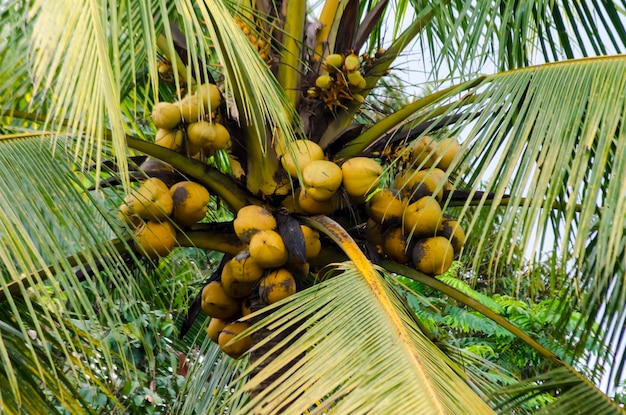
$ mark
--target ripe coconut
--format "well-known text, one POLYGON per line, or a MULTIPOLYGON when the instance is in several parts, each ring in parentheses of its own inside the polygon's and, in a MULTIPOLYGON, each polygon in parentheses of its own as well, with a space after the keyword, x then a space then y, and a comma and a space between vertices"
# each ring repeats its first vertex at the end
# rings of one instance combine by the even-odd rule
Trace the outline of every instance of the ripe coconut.
POLYGON ((200 121, 194 122, 188 125, 187 130, 187 135, 190 145, 194 148, 202 149, 202 148, 210 146, 213 142, 216 135, 216 131, 212 123, 207 121, 201 120, 200 121))
POLYGON ((438 168, 434 168, 429 170, 423 170, 417 171, 410 169, 397 176, 394 182, 394 187, 401 189, 406 196, 413 200, 417 200, 427 195, 430 195, 436 192, 437 199, 441 200, 443 196, 443 191, 449 188, 446 173, 442 170, 438 168))
POLYGON ((183 132, 177 129, 173 130, 159 129, 155 137, 155 144, 169 149, 174 151, 178 151, 182 148, 183 140, 183 132))
POLYGON ((330 161, 324 160, 316 160, 309 163, 302 171, 302 185, 309 197, 319 202, 324 202, 330 200, 340 187, 342 182, 342 170, 338 165, 330 161))
POLYGON ((207 205, 211 196, 205 187, 197 183, 189 181, 183 181, 171 186, 170 191, 173 201, 173 207, 172 218, 181 226, 190 226, 201 220, 205 217, 207 210, 207 205))
POLYGON ((202 291, 202 300, 201 307, 204 312, 211 317, 227 320, 233 318, 239 314, 240 310, 240 305, 239 301, 228 296, 223 287, 222 283, 218 281, 213 281, 206 285, 205 285, 202 291))
POLYGON ((450 166, 459 152, 460 152, 461 146, 455 138, 446 138, 437 143, 437 151, 441 159, 437 162, 437 167, 443 170, 447 170, 450 166))
POLYGON ((399 223, 401 219, 407 203, 400 192, 395 189, 385 188, 375 194, 371 197, 366 205, 366 211, 369 217, 378 223, 399 223))
POLYGON ((245 352, 249 350, 252 345, 252 338, 248 335, 236 341, 232 342, 233 339, 249 327, 249 323, 236 321, 225 326, 221 331, 218 338, 218 343, 223 352, 235 359, 240 358, 245 352))
POLYGON ((365 236, 368 241, 378 247, 378 246, 382 247, 383 243, 383 226, 372 219, 368 217, 365 227, 365 236))
POLYGON ((158 222, 165 219, 172 213, 173 205, 173 201, 166 184, 158 178, 153 177, 145 180, 139 188, 135 190, 124 199, 125 204, 128 206, 128 210, 137 216, 144 219, 158 222))
POLYGON ((207 328, 207 335, 213 342, 218 343, 218 338, 220 333, 227 324, 227 322, 223 320, 215 318, 211 318, 209 324, 207 328))
POLYGON ((272 271, 267 275, 261 279, 259 289, 259 296, 266 304, 273 304, 296 293, 296 283, 291 273, 283 268, 272 271))
POLYGON ((437 201, 430 196, 425 196, 417 201, 407 206, 403 218, 403 222, 404 232, 412 238, 419 238, 427 236, 434 236, 443 219, 443 215, 442 210, 437 201))
POLYGON ((453 247, 455 253, 459 253, 464 245, 466 238, 465 233, 459 222, 453 219, 444 219, 439 226, 435 235, 444 237, 449 240, 453 247))
POLYGON ((152 116, 153 121, 157 128, 162 129, 171 130, 175 128, 182 120, 181 116, 181 112, 180 108, 176 105, 171 103, 165 102, 160 102, 153 107, 152 116))
POLYGON ((277 222, 270 212, 261 206, 253 205, 248 205, 239 210, 233 223, 235 232, 238 237, 242 242, 249 243, 252 235, 261 230, 269 229, 273 230, 277 228, 277 222))
POLYGON ((261 268, 272 268, 279 267, 285 264, 288 258, 288 251, 280 234, 273 230, 261 230, 253 235, 250 240, 249 247, 250 255, 261 268))
POLYGON ((260 279, 264 271, 262 267, 257 263, 255 259, 250 256, 250 251, 246 248, 239 252, 236 256, 229 261, 230 272, 232 272, 233 278, 242 282, 253 283, 260 279))
POLYGON ((383 169, 381 165, 373 159, 365 157, 354 157, 343 163, 341 167, 343 178, 342 184, 349 196, 358 200, 362 200, 376 189, 380 182, 380 177, 383 173, 383 169))
POLYGON ((300 212, 312 215, 329 215, 336 211, 341 205, 341 201, 339 193, 335 193, 330 200, 319 202, 310 197, 307 191, 302 189, 297 189, 295 197, 296 208, 296 212, 300 212))
POLYGON ((399 263, 404 264, 411 262, 411 251, 409 247, 409 242, 407 236, 405 235, 401 226, 393 226, 384 233, 382 247, 385 254, 393 260, 399 263))
POLYGON ((159 222, 147 221, 135 231, 135 248, 143 255, 151 259, 155 259, 166 256, 172 251, 176 244, 176 230, 170 222, 159 222))
POLYGON ((412 250, 412 260, 417 270, 429 275, 439 275, 445 272, 452 263, 454 255, 454 250, 447 238, 440 236, 432 237, 418 240, 412 250))
POLYGON ((325 157, 323 151, 319 145, 311 140, 301 139, 288 143, 280 160, 283 167, 291 177, 298 177, 298 171, 302 172, 305 167, 312 161, 317 160, 321 160, 325 157))
POLYGON ((417 168, 422 169, 429 168, 433 166, 438 157, 437 147, 432 137, 428 136, 423 136, 415 141, 411 150, 411 159, 413 163, 417 168))

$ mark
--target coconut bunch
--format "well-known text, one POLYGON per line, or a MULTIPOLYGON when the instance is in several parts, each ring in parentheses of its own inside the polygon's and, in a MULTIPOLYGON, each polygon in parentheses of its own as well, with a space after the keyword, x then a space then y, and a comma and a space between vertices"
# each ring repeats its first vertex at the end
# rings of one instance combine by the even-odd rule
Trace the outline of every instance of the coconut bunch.
POLYGON ((268 64, 272 62, 271 50, 271 46, 267 39, 263 35, 252 29, 248 24, 237 17, 234 17, 234 20, 237 25, 248 38, 249 40, 258 52, 262 60, 268 64))
POLYGON ((227 128, 219 120, 223 119, 220 112, 221 94, 216 84, 207 83, 199 86, 195 93, 188 95, 176 103, 160 102, 153 107, 152 119, 158 130, 155 137, 155 144, 162 146, 174 151, 183 152, 192 157, 211 155, 218 150, 231 148, 231 137, 227 128))
POLYGON ((308 98, 318 98, 324 101, 324 102, 329 109, 336 107, 346 108, 346 103, 355 99, 359 102, 364 102, 364 97, 358 93, 366 87, 366 81, 361 72, 362 65, 361 60, 356 54, 352 53, 346 55, 337 53, 328 55, 324 60, 323 65, 323 73, 318 76, 315 81, 315 87, 311 87, 307 92, 308 98))
MULTIPOLYGON (((238 358, 252 346, 252 339, 248 336, 229 344, 231 339, 249 327, 249 323, 237 320, 250 313, 250 296, 257 295, 266 304, 273 304, 294 294, 297 288, 296 280, 308 274, 308 260, 317 256, 321 249, 319 235, 316 231, 305 225, 297 225, 301 233, 303 244, 301 251, 303 255, 293 254, 297 251, 292 240, 284 240, 279 231, 279 225, 275 217, 265 208, 254 205, 248 205, 239 210, 233 223, 236 235, 247 246, 234 257, 224 264, 219 279, 208 284, 202 290, 202 309, 211 319, 207 332, 210 338, 217 343, 225 353, 234 358, 238 358)), ((295 231, 291 229, 285 234, 292 235, 295 231)))
POLYGON ((321 147, 313 141, 302 139, 291 142, 284 149, 277 149, 283 167, 290 176, 300 184, 293 194, 284 199, 283 206, 289 210, 297 213, 311 215, 323 214, 327 215, 331 214, 341 207, 342 196, 344 192, 349 197, 351 202, 356 204, 364 202, 368 195, 378 188, 383 169, 376 160, 365 157, 357 157, 346 160, 339 164, 327 160, 321 147))
POLYGON ((444 190, 451 190, 446 171, 461 148, 453 137, 436 142, 430 137, 424 137, 414 143, 410 156, 410 167, 403 170, 396 176, 391 188, 381 189, 368 200, 366 209, 369 219, 366 225, 366 238, 378 246, 380 251, 394 261, 404 264, 412 264, 417 270, 430 275, 442 274, 448 269, 455 255, 459 253, 465 241, 465 233, 458 222, 444 215, 441 204, 444 190))
POLYGON ((208 190, 200 184, 190 181, 181 181, 169 187, 160 178, 152 177, 140 183, 142 184, 127 196, 119 208, 119 216, 133 228, 136 237, 135 246, 140 254, 152 259, 167 256, 176 245, 176 229, 172 222, 182 228, 191 226, 205 217, 210 197, 208 190))

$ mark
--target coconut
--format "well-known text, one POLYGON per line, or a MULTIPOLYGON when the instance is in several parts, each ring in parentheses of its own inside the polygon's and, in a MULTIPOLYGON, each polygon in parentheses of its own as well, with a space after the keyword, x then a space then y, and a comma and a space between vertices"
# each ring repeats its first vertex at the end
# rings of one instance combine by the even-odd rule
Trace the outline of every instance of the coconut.
POLYGON ((271 272, 260 281, 259 292, 260 297, 266 304, 273 304, 296 293, 296 284, 292 274, 284 268, 280 268, 271 272))
POLYGON ((160 102, 153 107, 152 116, 153 121, 157 128, 162 129, 171 130, 175 128, 181 121, 181 113, 180 108, 176 105, 171 103, 165 102, 160 102))
POLYGON ((283 167, 289 174, 290 176, 294 178, 298 176, 298 171, 302 172, 305 167, 311 162, 315 160, 321 160, 325 157, 323 151, 319 145, 312 141, 304 139, 296 140, 287 144, 280 160, 283 167))
POLYGON ((169 222, 158 222, 148 221, 136 230, 134 244, 139 253, 151 259, 155 259, 166 256, 172 251, 176 244, 176 231, 173 225, 169 222))
POLYGON ((341 168, 334 163, 326 160, 315 160, 307 164, 302 171, 302 184, 308 196, 319 202, 324 202, 330 200, 337 191, 341 185, 343 177, 341 168))
POLYGON ((273 230, 277 228, 277 222, 270 212, 261 206, 253 205, 248 205, 239 210, 233 223, 235 232, 238 237, 242 242, 249 243, 252 235, 261 230, 269 229, 273 230))
POLYGON ((380 177, 383 173, 383 169, 380 164, 371 158, 363 157, 354 157, 343 163, 341 167, 343 179, 342 184, 348 195, 358 200, 362 200, 377 188, 380 182, 380 177))
POLYGON ((418 240, 412 250, 412 260, 417 270, 429 275, 439 275, 445 272, 449 267, 453 261, 454 253, 453 247, 446 237, 438 236, 418 240))
POLYGON ((205 187, 197 183, 189 181, 184 181, 176 184, 169 189, 173 200, 173 207, 172 218, 181 226, 190 226, 203 219, 206 215, 210 195, 205 187))

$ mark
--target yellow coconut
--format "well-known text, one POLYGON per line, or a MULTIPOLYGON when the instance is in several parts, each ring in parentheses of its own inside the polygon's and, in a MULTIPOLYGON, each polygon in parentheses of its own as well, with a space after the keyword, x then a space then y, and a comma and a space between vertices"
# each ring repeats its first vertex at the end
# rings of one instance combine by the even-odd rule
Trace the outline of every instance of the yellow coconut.
POLYGON ((139 188, 135 190, 124 199, 125 204, 128 206, 128 210, 135 215, 144 219, 158 222, 165 219, 172 213, 173 205, 173 201, 166 184, 160 179, 153 177, 144 181, 139 188))
POLYGON ((177 129, 173 130, 159 129, 155 137, 155 144, 169 149, 174 151, 178 151, 182 148, 183 140, 183 132, 177 129))
POLYGON ((365 236, 368 241, 378 247, 382 247, 383 243, 383 226, 372 219, 368 217, 365 227, 365 236))
POLYGON ((454 255, 454 250, 447 238, 440 236, 436 236, 418 240, 412 250, 412 258, 414 266, 417 270, 429 275, 439 275, 445 272, 452 263, 454 255))
POLYGON ((223 320, 215 318, 211 318, 207 330, 207 335, 213 342, 218 343, 218 338, 220 333, 227 324, 227 322, 223 320))
POLYGON ((399 223, 401 219, 407 203, 400 192, 394 189, 386 188, 376 193, 371 197, 366 205, 366 211, 369 217, 378 223, 391 223, 395 222, 399 223))
POLYGON ((233 342, 231 341, 249 327, 248 322, 240 322, 236 321, 225 326, 220 333, 218 339, 218 343, 223 352, 235 359, 240 358, 243 354, 249 350, 252 345, 252 340, 249 335, 233 342))
POLYGON ((443 170, 447 170, 450 166, 457 155, 460 151, 461 147, 457 140, 454 138, 446 138, 437 143, 437 152, 441 158, 437 164, 437 167, 443 170))
POLYGON ((221 104, 221 93, 218 87, 214 84, 206 83, 201 85, 198 89, 197 95, 201 97, 204 106, 207 112, 213 112, 217 110, 221 104))
POLYGON ((433 166, 438 156, 436 144, 431 136, 423 136, 415 141, 411 150, 411 159, 415 167, 421 169, 429 168, 433 166))
POLYGON ((172 251, 176 244, 176 231, 173 225, 169 222, 159 222, 147 221, 135 231, 135 239, 134 244, 139 253, 149 258, 154 259, 166 256, 172 251))
POLYGON ((205 187, 197 183, 189 181, 183 181, 171 186, 170 191, 173 201, 173 207, 172 218, 181 226, 190 226, 201 220, 205 217, 210 197, 209 193, 205 187))
POLYGON ((296 208, 296 212, 300 212, 312 215, 329 215, 336 211, 341 205, 341 201, 339 193, 335 193, 331 199, 323 202, 317 201, 308 195, 308 191, 301 189, 297 189, 295 198, 296 208))
POLYGON ((341 167, 343 178, 342 184, 347 194, 351 197, 358 199, 363 199, 377 188, 380 182, 380 177, 383 172, 383 168, 378 162, 373 159, 365 157, 354 157, 343 163, 341 167))
POLYGON ((222 270, 221 277, 221 281, 225 292, 228 296, 232 298, 239 299, 246 297, 250 295, 255 284, 255 282, 251 282, 243 281, 236 279, 232 270, 232 265, 230 261, 224 265, 222 270))
POLYGON ((218 281, 213 281, 203 287, 201 297, 202 295, 202 300, 201 307, 204 312, 211 317, 226 320, 236 317, 240 311, 240 305, 239 301, 228 296, 223 287, 222 283, 218 281))
POLYGON ((345 68, 347 72, 353 72, 359 69, 360 68, 360 64, 359 57, 355 54, 353 53, 345 57, 344 64, 344 68, 345 68))
POLYGON ((202 102, 197 95, 189 95, 181 100, 178 104, 182 117, 185 122, 190 123, 196 122, 201 119, 204 114, 204 110, 202 102))
POLYGON ((153 107, 152 116, 153 121, 156 126, 161 129, 171 130, 175 128, 181 121, 181 113, 180 108, 176 105, 171 103, 165 102, 160 102, 153 107))
POLYGON ((334 73, 340 71, 344 62, 344 57, 340 54, 330 54, 325 58, 324 63, 324 69, 330 73, 334 73))
POLYGON ((276 231, 270 230, 261 230, 253 235, 250 240, 249 249, 250 255, 261 268, 272 268, 279 267, 285 264, 288 258, 288 251, 281 236, 276 231))
POLYGON ((301 139, 288 143, 281 158, 281 163, 284 169, 294 178, 298 176, 298 171, 302 172, 305 167, 312 161, 317 160, 321 160, 325 157, 323 151, 319 145, 311 140, 301 139))
POLYGON ((250 251, 246 248, 239 252, 236 256, 229 261, 229 266, 234 279, 243 282, 254 283, 261 277, 264 271, 262 267, 257 263, 255 259, 250 256, 250 251))
POLYGON ((277 228, 277 222, 271 213, 261 206, 253 205, 248 205, 239 210, 233 223, 235 232, 239 239, 248 244, 252 235, 259 231, 268 229, 273 230, 277 228))
POLYGON ((242 300, 241 307, 241 313, 243 317, 244 317, 252 313, 251 306, 251 299, 249 298, 244 298, 246 299, 242 300))
POLYGON ((209 121, 199 120, 201 121, 194 122, 188 125, 187 130, 187 135, 190 145, 195 149, 201 149, 210 146, 213 142, 215 138, 216 134, 214 126, 209 121))
POLYGON ((296 283, 291 273, 284 268, 280 268, 273 271, 261 279, 259 289, 259 296, 266 304, 273 304, 296 293, 296 283))
POLYGON ((227 149, 232 146, 230 133, 223 125, 219 123, 215 123, 213 126, 215 133, 214 138, 210 145, 212 150, 227 149))
POLYGON ((437 236, 442 236, 449 240, 453 247, 455 253, 459 253, 464 245, 466 238, 465 233, 459 222, 453 219, 444 219, 441 223, 437 230, 437 236))
POLYGON ((443 196, 443 192, 447 187, 447 174, 442 170, 438 168, 434 168, 429 170, 423 170, 417 171, 410 169, 397 176, 394 182, 394 187, 401 189, 404 194, 413 201, 420 199, 426 195, 430 195, 436 192, 437 199, 441 200, 443 196))
POLYGON ((324 160, 316 160, 310 162, 302 171, 302 185, 308 196, 319 202, 324 202, 330 200, 340 187, 342 182, 342 170, 338 165, 330 161, 324 160))
POLYGON ((386 231, 383 236, 383 242, 382 244, 383 252, 394 261, 404 264, 410 262, 411 258, 411 252, 409 248, 409 242, 401 226, 393 226, 386 231))
POLYGON ((403 218, 403 224, 404 232, 412 238, 419 238, 429 236, 434 236, 443 219, 443 215, 442 210, 437 201, 430 196, 426 196, 407 206, 403 218))
POLYGON ((320 253, 321 249, 321 243, 319 233, 315 230, 305 225, 300 225, 304 237, 305 243, 305 257, 308 259, 316 257, 320 253))

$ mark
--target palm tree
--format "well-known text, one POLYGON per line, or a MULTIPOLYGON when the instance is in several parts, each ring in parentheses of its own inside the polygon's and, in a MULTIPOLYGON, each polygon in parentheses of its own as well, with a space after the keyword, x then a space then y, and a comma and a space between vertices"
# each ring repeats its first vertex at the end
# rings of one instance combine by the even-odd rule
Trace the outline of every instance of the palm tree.
MULTIPOLYGON (((311 266, 316 278, 303 271, 298 293, 270 306, 253 298, 253 351, 241 360, 229 359, 209 340, 199 337, 201 358, 193 364, 172 413, 523 413, 526 402, 547 391, 555 397, 539 413, 622 413, 622 409, 591 382, 604 367, 610 380, 621 380, 625 249, 626 136, 620 127, 625 114, 626 60, 620 54, 626 41, 621 5, 611 2, 324 1, 318 16, 301 1, 190 0, 121 2, 4 0, 0 5, 0 90, 2 117, 0 151, 0 254, 2 258, 0 321, 1 400, 8 413, 93 412, 94 405, 80 391, 86 385, 95 387, 123 413, 125 393, 119 382, 137 369, 122 339, 107 336, 116 328, 128 326, 117 305, 132 317, 141 315, 141 302, 168 303, 150 277, 163 271, 167 260, 146 260, 135 247, 133 227, 121 222, 116 210, 140 175, 136 155, 159 159, 210 190, 212 209, 225 208, 234 216, 243 206, 258 205, 273 213, 296 235, 295 224, 304 224, 324 235, 322 252, 311 266), (383 255, 378 262, 362 231, 366 218, 362 200, 344 198, 340 209, 314 215, 297 206, 278 211, 303 179, 301 168, 290 178, 278 160, 295 156, 289 144, 304 137, 319 144, 328 159, 338 164, 362 155, 383 165, 380 188, 389 188, 400 173, 427 166, 409 155, 424 137, 460 137, 461 148, 445 172, 451 184, 439 202, 446 212, 454 212, 472 242, 468 269, 519 270, 520 246, 529 258, 547 257, 554 266, 542 280, 558 300, 552 331, 564 354, 557 355, 484 304, 439 279, 383 255), (495 321, 545 358, 547 372, 506 387, 493 379, 494 367, 430 333, 398 292, 397 275, 417 281, 495 321), (232 146, 192 158, 188 140, 178 152, 154 143, 155 129, 150 115, 157 102, 175 102, 208 81, 219 85, 223 100, 214 117, 229 128, 232 146), (404 59, 423 58, 428 84, 417 85, 420 99, 392 100, 393 74, 417 67, 404 59), (586 352, 591 346, 603 351, 591 361, 586 352), (342 62, 331 66, 329 55, 339 55, 342 62), (579 324, 568 327, 575 312, 579 324)), ((243 247, 226 216, 213 214, 196 227, 177 226, 177 244, 236 255, 243 247)), ((150 349, 145 327, 136 326, 136 338, 150 349)), ((303 242, 287 241, 293 252, 303 242)))

